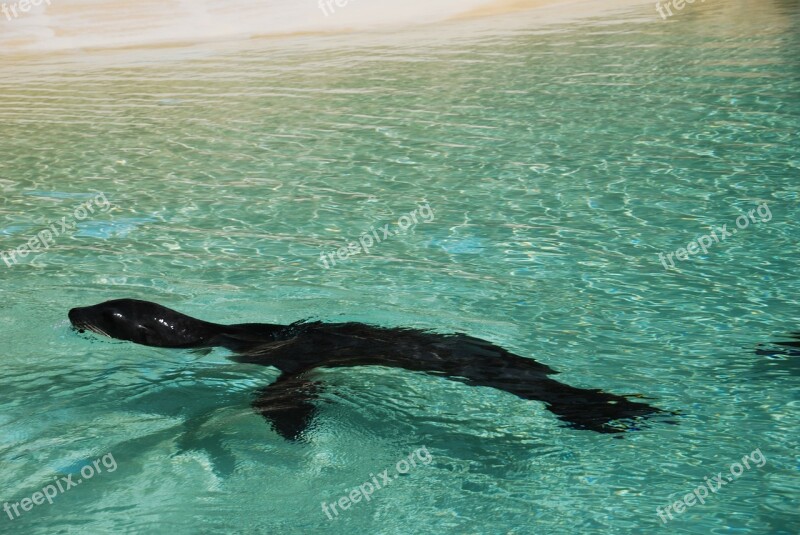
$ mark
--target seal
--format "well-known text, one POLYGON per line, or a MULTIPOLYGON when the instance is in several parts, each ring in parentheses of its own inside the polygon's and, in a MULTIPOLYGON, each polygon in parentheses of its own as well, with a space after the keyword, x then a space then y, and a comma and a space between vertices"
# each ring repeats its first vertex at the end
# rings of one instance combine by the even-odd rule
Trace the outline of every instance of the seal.
POLYGON ((356 323, 297 322, 287 325, 253 323, 225 325, 202 321, 154 303, 131 299, 118 299, 91 306, 70 309, 69 314, 70 323, 80 332, 87 330, 109 337, 155 347, 180 348, 224 347, 233 351, 237 362, 276 367, 282 373, 275 382, 258 390, 252 405, 272 426, 275 431, 288 440, 299 440, 311 425, 318 410, 315 402, 321 391, 321 384, 313 375, 315 369, 362 366, 385 366, 432 374, 474 386, 490 387, 504 391, 523 399, 540 401, 570 428, 605 433, 620 433, 634 429, 638 419, 665 412, 645 403, 596 389, 577 388, 551 379, 558 371, 532 359, 513 354, 490 342, 461 333, 445 334, 406 328, 389 328, 356 323))

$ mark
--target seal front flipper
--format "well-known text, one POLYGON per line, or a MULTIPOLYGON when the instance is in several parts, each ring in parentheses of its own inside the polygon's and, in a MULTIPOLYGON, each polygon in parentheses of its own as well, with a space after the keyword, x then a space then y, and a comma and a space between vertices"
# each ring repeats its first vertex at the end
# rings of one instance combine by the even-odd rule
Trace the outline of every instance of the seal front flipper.
POLYGON ((273 383, 258 390, 256 399, 252 403, 252 407, 265 418, 276 432, 286 439, 292 441, 302 441, 307 430, 312 424, 317 411, 316 403, 320 389, 319 383, 310 380, 303 374, 294 374, 284 373, 273 383))

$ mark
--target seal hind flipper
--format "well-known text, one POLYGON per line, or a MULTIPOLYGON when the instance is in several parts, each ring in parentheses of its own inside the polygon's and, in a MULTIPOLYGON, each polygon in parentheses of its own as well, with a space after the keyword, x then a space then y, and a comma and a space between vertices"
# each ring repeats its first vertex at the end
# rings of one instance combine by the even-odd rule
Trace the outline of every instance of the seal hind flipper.
POLYGON ((276 433, 290 441, 302 441, 318 410, 314 402, 318 397, 320 386, 318 382, 311 381, 303 374, 292 374, 284 373, 273 383, 257 390, 257 396, 253 401, 251 405, 255 411, 261 414, 270 424, 276 433))
POLYGON ((755 352, 758 355, 773 357, 774 356, 786 356, 795 357, 800 356, 800 332, 793 332, 788 335, 788 337, 794 339, 790 341, 777 341, 766 344, 761 343, 757 344, 755 352), (769 346, 780 346, 780 347, 770 349, 769 346), (764 349, 766 346, 768 349, 764 349))
POLYGON ((800 332, 796 332, 794 333, 790 333, 789 337, 795 339, 792 341, 788 341, 774 342, 774 344, 779 345, 784 347, 795 348, 800 349, 800 332))
POLYGON ((549 377, 552 373, 543 371, 543 365, 533 360, 505 352, 502 358, 488 358, 475 364, 455 370, 452 378, 473 386, 481 386, 490 387, 510 393, 522 399, 540 401, 544 403, 547 409, 572 428, 605 433, 617 433, 627 431, 628 427, 619 421, 629 421, 665 412, 646 403, 634 401, 625 396, 609 393, 601 390, 575 387, 555 380, 549 377))
POLYGON ((633 422, 642 418, 666 412, 645 403, 633 401, 627 397, 610 393, 597 389, 588 389, 578 388, 555 381, 550 381, 544 392, 540 391, 534 399, 541 399, 551 412, 573 429, 589 430, 601 433, 621 433, 630 430, 633 422))

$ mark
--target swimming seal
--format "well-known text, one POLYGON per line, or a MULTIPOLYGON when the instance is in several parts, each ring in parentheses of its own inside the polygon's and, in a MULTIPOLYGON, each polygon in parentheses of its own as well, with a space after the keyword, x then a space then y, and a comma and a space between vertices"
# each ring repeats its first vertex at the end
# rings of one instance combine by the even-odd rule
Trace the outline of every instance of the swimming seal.
POLYGON ((664 412, 647 404, 596 389, 578 388, 561 383, 551 378, 557 371, 532 359, 515 355, 490 342, 463 334, 443 334, 407 328, 387 328, 358 323, 297 322, 289 325, 263 324, 245 324, 223 325, 199 320, 154 303, 131 299, 119 299, 69 310, 70 323, 79 331, 89 330, 99 334, 150 346, 176 348, 224 347, 236 352, 235 361, 279 368, 282 373, 275 382, 259 390, 251 406, 269 422, 277 433, 290 440, 297 440, 310 425, 317 411, 315 402, 320 391, 320 383, 311 377, 313 369, 360 366, 385 366, 438 375, 473 386, 487 386, 508 392, 523 399, 542 401, 550 411, 572 428, 607 433, 619 433, 631 429, 625 422, 664 412))

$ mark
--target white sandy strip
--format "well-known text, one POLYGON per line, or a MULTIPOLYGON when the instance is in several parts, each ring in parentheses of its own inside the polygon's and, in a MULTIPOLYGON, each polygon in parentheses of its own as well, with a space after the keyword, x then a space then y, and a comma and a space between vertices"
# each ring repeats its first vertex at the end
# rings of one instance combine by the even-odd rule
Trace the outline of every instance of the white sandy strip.
POLYGON ((653 0, 596 0, 579 2, 564 0, 130 0, 0 0, 0 55, 25 54, 74 49, 154 46, 173 43, 192 43, 221 38, 352 31, 425 24, 456 18, 487 16, 518 10, 556 5, 559 9, 577 11, 584 15, 608 9, 610 5, 640 5, 653 0))

